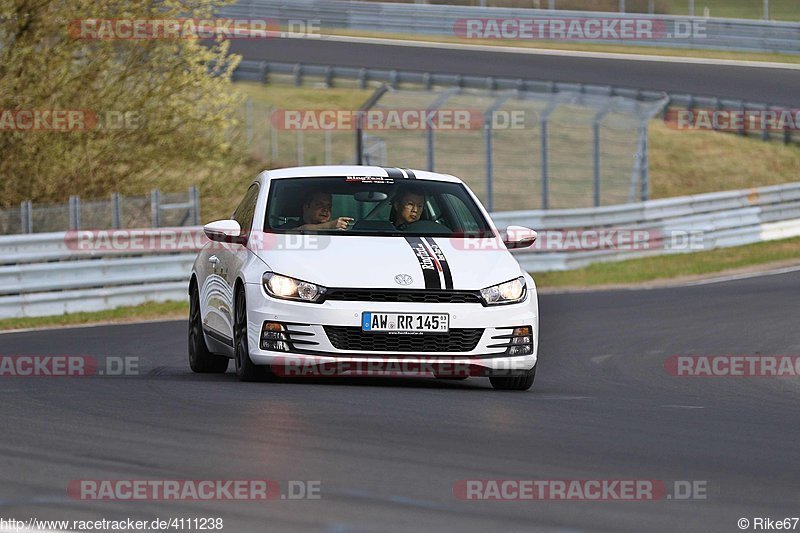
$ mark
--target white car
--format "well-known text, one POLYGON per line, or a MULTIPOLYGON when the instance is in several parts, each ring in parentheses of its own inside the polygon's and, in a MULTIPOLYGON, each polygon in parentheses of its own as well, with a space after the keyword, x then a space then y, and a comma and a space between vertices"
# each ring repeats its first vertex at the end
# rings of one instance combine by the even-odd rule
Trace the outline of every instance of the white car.
POLYGON ((530 246, 537 236, 533 230, 513 226, 500 234, 471 189, 455 176, 415 170, 366 166, 318 166, 265 171, 252 183, 231 219, 210 223, 203 228, 210 241, 201 250, 193 266, 190 284, 189 360, 193 372, 224 373, 232 357, 239 380, 252 381, 271 375, 363 375, 406 374, 409 368, 440 378, 488 377, 497 389, 528 390, 534 381, 539 340, 538 302, 535 283, 507 249, 530 246))

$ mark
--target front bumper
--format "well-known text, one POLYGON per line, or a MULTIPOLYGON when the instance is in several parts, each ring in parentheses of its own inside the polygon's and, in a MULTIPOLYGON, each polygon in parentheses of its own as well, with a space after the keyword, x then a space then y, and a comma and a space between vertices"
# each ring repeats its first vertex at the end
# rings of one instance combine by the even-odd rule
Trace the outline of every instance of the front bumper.
POLYGON ((260 284, 247 284, 248 320, 248 336, 251 360, 258 365, 326 365, 340 369, 362 370, 365 364, 378 362, 385 363, 395 369, 439 369, 444 375, 456 367, 462 373, 466 367, 470 375, 497 375, 528 370, 536 366, 539 336, 538 317, 538 305, 535 287, 528 287, 528 295, 525 301, 518 304, 490 307, 469 303, 426 304, 418 303, 329 301, 317 304, 279 300, 268 296, 260 284), (361 328, 361 314, 366 311, 393 313, 449 313, 451 330, 481 330, 480 337, 473 349, 466 351, 386 351, 342 350, 336 348, 325 331, 326 326, 361 328), (260 343, 263 324, 268 321, 286 324, 293 333, 290 337, 303 342, 292 344, 291 352, 263 350, 260 343), (532 349, 529 355, 511 356, 496 337, 508 336, 513 327, 530 326, 532 330, 532 349))

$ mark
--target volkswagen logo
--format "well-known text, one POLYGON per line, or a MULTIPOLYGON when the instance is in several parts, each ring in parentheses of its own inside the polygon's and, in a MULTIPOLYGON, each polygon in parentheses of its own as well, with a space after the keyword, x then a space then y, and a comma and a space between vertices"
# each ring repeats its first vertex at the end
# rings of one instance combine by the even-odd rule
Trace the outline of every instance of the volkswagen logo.
POLYGON ((395 282, 400 285, 407 286, 413 283, 413 279, 410 275, 404 274, 399 274, 394 277, 395 282))

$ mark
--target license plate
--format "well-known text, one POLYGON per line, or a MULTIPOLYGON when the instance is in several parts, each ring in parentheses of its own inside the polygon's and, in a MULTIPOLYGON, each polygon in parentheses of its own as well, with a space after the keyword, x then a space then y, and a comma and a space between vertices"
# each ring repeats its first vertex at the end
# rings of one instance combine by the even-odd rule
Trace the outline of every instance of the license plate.
POLYGON ((444 333, 449 332, 449 314, 443 314, 380 313, 374 312, 364 312, 362 315, 362 331, 367 332, 401 332, 410 333, 421 332, 444 333))

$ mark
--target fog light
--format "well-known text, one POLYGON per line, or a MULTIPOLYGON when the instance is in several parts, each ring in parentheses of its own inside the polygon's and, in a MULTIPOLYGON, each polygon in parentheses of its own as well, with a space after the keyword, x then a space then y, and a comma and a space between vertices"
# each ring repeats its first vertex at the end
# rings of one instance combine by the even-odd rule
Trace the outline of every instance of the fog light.
POLYGON ((532 347, 529 345, 519 345, 515 346, 511 346, 509 349, 508 354, 513 356, 516 355, 528 355, 532 353, 532 347))
POLYGON ((523 326, 514 328, 509 348, 507 353, 510 355, 527 355, 532 354, 532 328, 529 326, 523 326))
POLYGON ((265 322, 262 327, 261 340, 261 349, 273 351, 290 351, 287 337, 283 330, 283 324, 276 322, 265 322))

